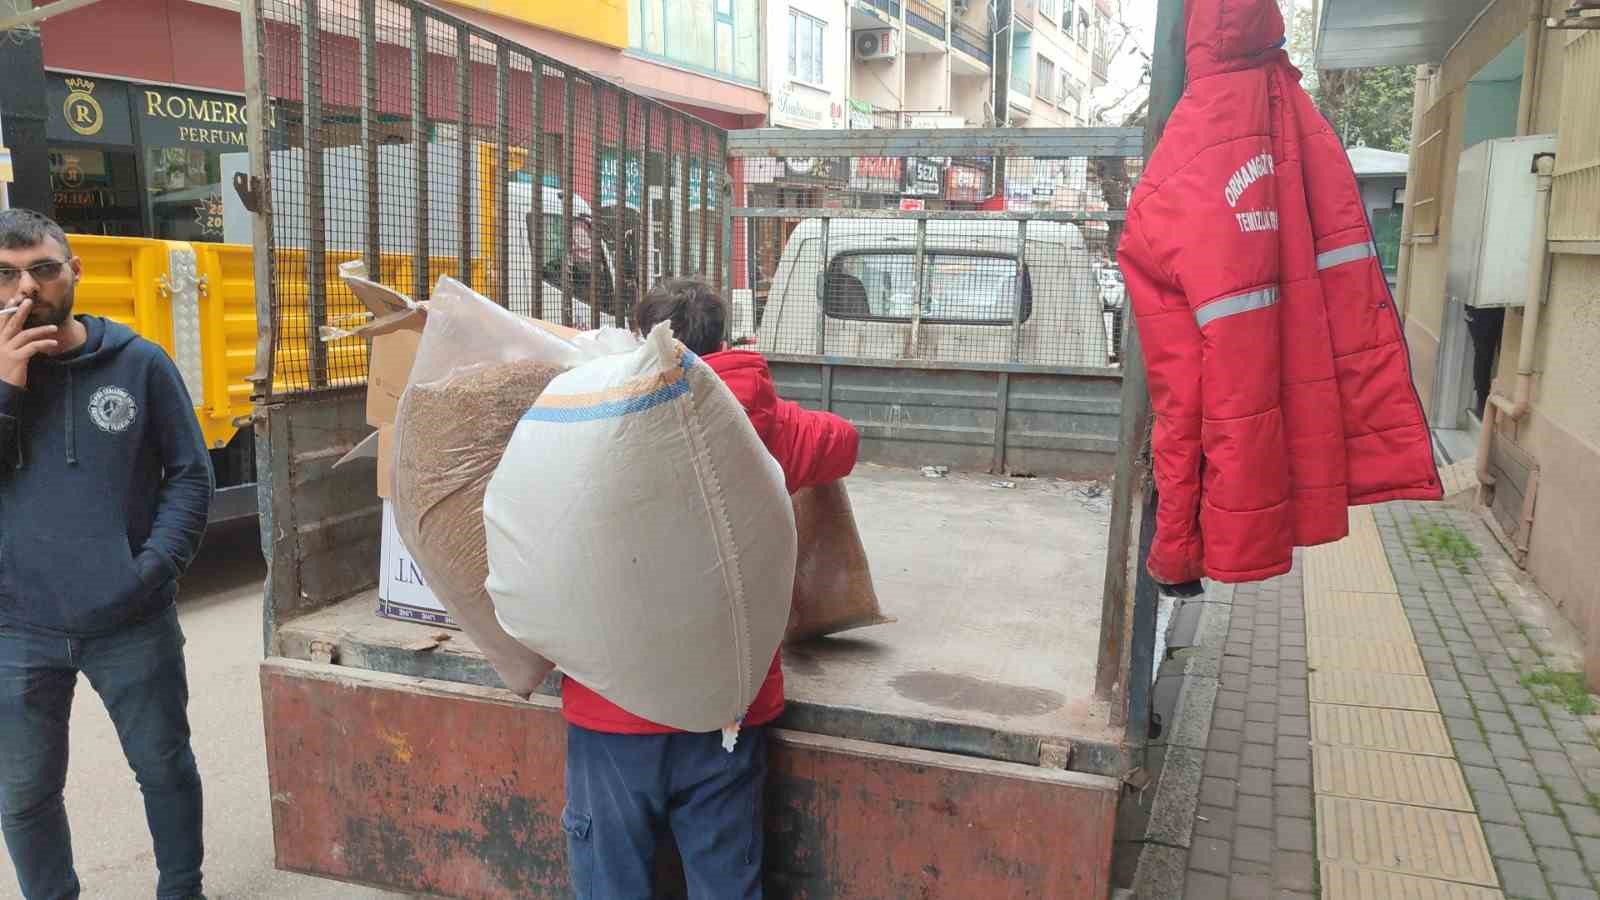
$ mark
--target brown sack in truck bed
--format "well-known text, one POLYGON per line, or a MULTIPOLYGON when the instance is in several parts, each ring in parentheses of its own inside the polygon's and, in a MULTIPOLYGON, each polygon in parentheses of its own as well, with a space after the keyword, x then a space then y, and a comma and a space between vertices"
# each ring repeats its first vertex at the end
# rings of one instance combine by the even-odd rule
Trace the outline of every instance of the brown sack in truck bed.
POLYGON ((792 605, 785 641, 795 642, 862 627, 893 622, 893 618, 882 615, 872 580, 869 565, 843 480, 799 491, 792 496, 798 536, 798 552, 792 605))
POLYGON ((458 625, 472 638, 510 690, 524 697, 532 693, 550 670, 547 663, 501 629, 484 583, 488 573, 482 498, 521 415, 562 369, 529 361, 464 367, 441 381, 407 387, 396 424, 393 496, 397 529, 433 591, 458 625))

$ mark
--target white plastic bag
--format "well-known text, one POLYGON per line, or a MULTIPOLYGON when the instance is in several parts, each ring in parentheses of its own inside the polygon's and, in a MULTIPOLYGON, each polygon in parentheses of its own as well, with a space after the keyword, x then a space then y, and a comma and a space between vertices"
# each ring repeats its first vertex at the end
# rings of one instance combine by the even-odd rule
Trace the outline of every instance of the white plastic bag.
POLYGON ((472 638, 510 690, 523 696, 531 694, 550 671, 550 664, 504 632, 495 618, 491 599, 483 587, 488 572, 482 513, 483 492, 520 417, 548 382, 566 368, 615 350, 639 345, 637 338, 622 331, 579 335, 512 314, 450 278, 443 278, 435 289, 413 368, 395 420, 392 496, 397 529, 429 584, 454 621, 472 638))
POLYGON ((487 585, 503 628, 584 685, 624 709, 649 721, 692 732, 712 732, 738 721, 755 697, 785 633, 794 585, 797 530, 782 471, 766 450, 739 403, 712 369, 672 339, 669 326, 662 322, 635 352, 601 358, 554 379, 518 425, 484 498, 490 576, 487 585))

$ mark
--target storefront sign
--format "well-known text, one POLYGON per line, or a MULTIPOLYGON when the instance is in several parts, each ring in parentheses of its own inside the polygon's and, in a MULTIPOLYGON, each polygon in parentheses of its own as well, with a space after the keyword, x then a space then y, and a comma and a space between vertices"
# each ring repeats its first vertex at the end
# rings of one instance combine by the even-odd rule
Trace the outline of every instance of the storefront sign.
POLYGON ((946 199, 950 201, 976 203, 987 199, 990 193, 988 182, 988 173, 984 170, 958 165, 953 165, 946 170, 946 199))
POLYGON ((942 161, 923 157, 911 157, 906 160, 904 195, 916 197, 938 197, 943 193, 945 168, 942 161))
POLYGON ((905 198, 900 201, 899 208, 903 211, 920 211, 925 210, 926 204, 924 200, 912 198, 905 198))
POLYGON ((957 129, 966 127, 966 121, 963 117, 950 115, 920 113, 922 114, 908 114, 906 127, 912 129, 957 129))
POLYGON ((787 182, 825 182, 830 184, 844 181, 846 177, 844 160, 831 157, 784 157, 783 177, 787 182))
POLYGON ((849 181, 849 190, 864 193, 895 194, 900 192, 901 185, 902 159, 897 157, 856 157, 851 159, 851 171, 849 181))
POLYGON ((131 145, 133 141, 132 123, 129 114, 127 87, 124 83, 73 76, 48 75, 46 84, 49 116, 46 127, 47 139, 52 142, 65 142, 122 145, 131 145))
POLYGON ((851 99, 847 101, 848 129, 870 129, 874 125, 872 104, 862 101, 851 99))
POLYGON ((135 86, 135 106, 139 117, 142 142, 148 145, 212 147, 240 152, 246 148, 245 102, 242 98, 159 87, 135 86))
POLYGON ((841 127, 842 108, 827 95, 811 89, 788 84, 780 87, 773 95, 770 114, 771 124, 775 126, 815 129, 832 129, 841 127))

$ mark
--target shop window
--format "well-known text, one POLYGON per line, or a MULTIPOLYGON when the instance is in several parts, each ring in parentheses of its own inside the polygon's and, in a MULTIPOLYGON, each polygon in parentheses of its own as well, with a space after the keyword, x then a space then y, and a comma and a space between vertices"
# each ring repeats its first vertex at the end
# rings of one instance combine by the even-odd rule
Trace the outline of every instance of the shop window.
POLYGON ((55 218, 68 234, 88 234, 118 236, 141 236, 143 232, 141 197, 138 185, 137 157, 130 149, 126 151, 60 146, 50 148, 50 172, 55 218))
POLYGON ((145 167, 150 213, 154 237, 171 240, 214 242, 223 240, 221 165, 219 153, 190 147, 147 147, 145 155, 145 167))
POLYGON ((1595 111, 1600 110, 1600 33, 1591 31, 1572 40, 1567 46, 1555 178, 1551 201, 1550 240, 1558 242, 1600 243, 1600 115, 1595 111))
POLYGON ((630 24, 630 49, 644 55, 693 70, 752 84, 760 83, 760 0, 631 0, 636 26, 630 24))

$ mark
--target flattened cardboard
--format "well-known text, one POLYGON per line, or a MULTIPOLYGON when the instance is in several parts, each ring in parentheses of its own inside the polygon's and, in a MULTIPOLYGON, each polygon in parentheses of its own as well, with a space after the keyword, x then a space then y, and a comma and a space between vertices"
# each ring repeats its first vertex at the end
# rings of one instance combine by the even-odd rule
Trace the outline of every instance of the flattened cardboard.
POLYGON ((377 462, 377 496, 387 501, 391 496, 393 477, 393 424, 386 424, 378 428, 377 462))
POLYGON ((419 348, 422 335, 421 327, 399 329, 372 338, 366 410, 367 424, 376 427, 394 423, 400 399, 409 380, 411 369, 419 348))

